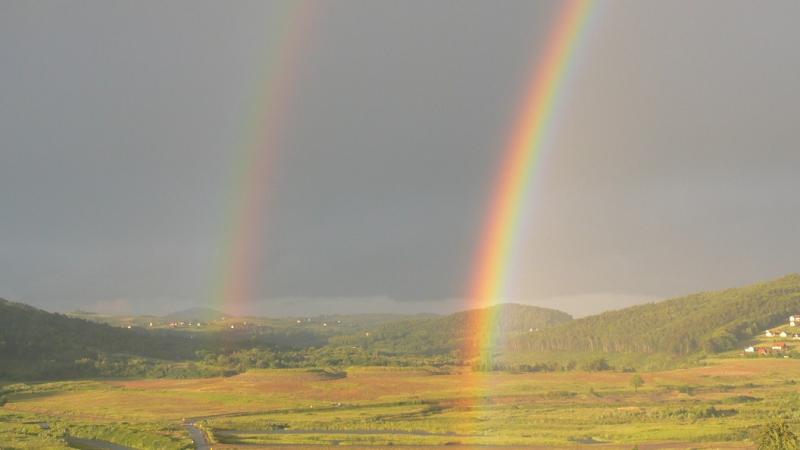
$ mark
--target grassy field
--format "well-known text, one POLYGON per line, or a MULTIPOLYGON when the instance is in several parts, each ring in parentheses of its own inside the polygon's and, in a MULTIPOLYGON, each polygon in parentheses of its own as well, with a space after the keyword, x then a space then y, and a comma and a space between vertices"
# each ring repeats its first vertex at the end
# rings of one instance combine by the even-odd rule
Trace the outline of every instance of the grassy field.
POLYGON ((748 448, 759 429, 768 421, 782 418, 793 424, 800 423, 800 362, 793 359, 763 358, 732 358, 712 361, 701 367, 641 373, 644 385, 636 389, 631 385, 632 372, 474 373, 459 368, 447 373, 416 369, 350 368, 342 379, 325 373, 300 370, 258 370, 227 378, 176 380, 107 380, 5 385, 9 401, 0 411, 0 448, 66 448, 64 433, 77 437, 96 438, 136 448, 192 449, 192 444, 181 422, 194 417, 218 443, 214 448, 235 448, 279 444, 329 444, 367 446, 412 445, 420 446, 471 445, 594 447, 631 448, 634 444, 676 448, 748 448))

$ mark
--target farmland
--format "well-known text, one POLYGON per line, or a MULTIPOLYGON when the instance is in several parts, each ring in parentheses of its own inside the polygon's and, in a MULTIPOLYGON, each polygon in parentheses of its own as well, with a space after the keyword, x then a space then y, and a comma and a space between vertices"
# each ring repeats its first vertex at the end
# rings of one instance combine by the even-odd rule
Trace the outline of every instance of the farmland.
POLYGON ((793 359, 763 358, 709 360, 699 367, 640 373, 644 385, 633 387, 631 372, 585 372, 519 373, 503 372, 475 373, 465 368, 442 370, 355 367, 336 373, 296 369, 254 370, 228 378, 69 381, 5 386, 9 402, 0 411, 0 437, 9 448, 64 448, 63 435, 95 438, 136 448, 194 448, 182 422, 192 417, 215 441, 214 448, 255 448, 280 444, 332 444, 382 447, 391 445, 440 446, 448 445, 559 446, 571 448, 582 445, 617 448, 666 443, 679 449, 687 442, 695 448, 749 448, 764 423, 781 418, 796 423, 800 399, 795 382, 800 379, 800 363, 793 359))

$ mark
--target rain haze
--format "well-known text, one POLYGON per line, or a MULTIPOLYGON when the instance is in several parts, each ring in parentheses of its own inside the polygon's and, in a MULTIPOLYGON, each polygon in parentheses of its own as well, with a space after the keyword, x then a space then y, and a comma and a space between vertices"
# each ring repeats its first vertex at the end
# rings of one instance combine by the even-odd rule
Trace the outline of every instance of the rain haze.
MULTIPOLYGON (((5 1, 0 10, 0 296, 53 311, 166 312, 192 306, 220 306, 215 293, 239 206, 259 213, 257 238, 246 242, 258 256, 248 300, 249 312, 271 315, 368 312, 445 312, 464 309, 487 211, 515 119, 550 32, 557 3, 540 1, 468 1, 404 2, 346 1, 311 3, 312 13, 290 58, 278 59, 286 2, 117 2, 5 1), (263 144, 257 137, 264 120, 280 120, 268 149, 269 167, 263 178, 265 196, 243 206, 239 186, 245 154, 263 144), (288 75, 283 106, 265 116, 264 97, 276 70, 288 75)), ((614 1, 597 4, 559 102, 553 135, 535 170, 506 301, 556 307, 577 316, 678 295, 745 284, 798 271, 800 215, 800 116, 799 1, 772 1, 769 9, 750 1, 665 2, 614 1)))

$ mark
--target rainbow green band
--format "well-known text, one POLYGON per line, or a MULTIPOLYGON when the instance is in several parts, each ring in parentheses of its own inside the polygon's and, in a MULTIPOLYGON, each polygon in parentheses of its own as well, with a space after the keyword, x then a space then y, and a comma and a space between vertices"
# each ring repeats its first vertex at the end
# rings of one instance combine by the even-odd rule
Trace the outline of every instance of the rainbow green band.
POLYGON ((319 3, 306 0, 289 0, 279 4, 280 9, 277 15, 271 18, 272 25, 268 31, 272 34, 270 41, 273 45, 267 52, 267 57, 260 78, 259 92, 253 97, 255 103, 247 139, 241 151, 236 152, 228 203, 230 209, 225 213, 228 221, 225 228, 217 277, 210 302, 235 315, 246 313, 254 297, 254 285, 258 275, 257 269, 263 266, 262 255, 266 233, 266 216, 276 151, 291 107, 291 99, 298 76, 299 62, 309 39, 308 35, 315 7, 319 3))
MULTIPOLYGON (((545 149, 547 138, 554 126, 554 116, 575 58, 576 48, 580 45, 594 2, 590 0, 568 0, 561 3, 560 12, 543 55, 537 62, 531 82, 526 87, 526 91, 516 123, 511 132, 504 158, 498 174, 495 190, 491 199, 486 222, 476 257, 469 297, 471 309, 485 309, 497 304, 504 296, 513 259, 513 251, 519 240, 524 213, 530 206, 529 195, 541 155, 545 149)), ((477 312, 472 328, 474 339, 469 340, 464 352, 467 359, 486 358, 494 346, 498 331, 495 326, 496 318, 493 311, 477 312)))

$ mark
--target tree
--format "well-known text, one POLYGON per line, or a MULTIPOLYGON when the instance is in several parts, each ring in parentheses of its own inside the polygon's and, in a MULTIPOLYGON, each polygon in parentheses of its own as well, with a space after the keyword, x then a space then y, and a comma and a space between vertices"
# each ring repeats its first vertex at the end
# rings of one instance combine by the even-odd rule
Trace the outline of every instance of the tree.
POLYGON ((584 370, 593 372, 597 371, 601 371, 610 370, 611 368, 606 359, 601 357, 602 358, 597 358, 587 362, 582 366, 584 370))
POLYGON ((638 391, 638 388, 641 387, 645 383, 643 379, 639 374, 635 374, 630 380, 630 384, 634 387, 635 391, 638 391))
POLYGON ((758 450, 796 450, 800 449, 800 441, 797 436, 789 427, 785 422, 776 422, 767 425, 763 431, 759 439, 758 450))

